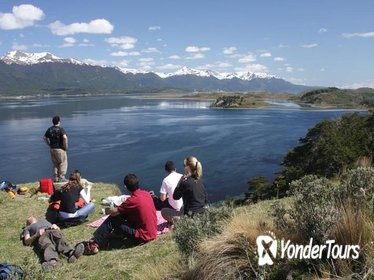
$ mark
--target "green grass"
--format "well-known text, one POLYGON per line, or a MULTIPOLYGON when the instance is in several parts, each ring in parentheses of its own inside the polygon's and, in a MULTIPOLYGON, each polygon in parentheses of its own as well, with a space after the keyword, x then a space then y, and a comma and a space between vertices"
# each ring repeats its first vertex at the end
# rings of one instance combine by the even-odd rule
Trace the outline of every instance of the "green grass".
MULTIPOLYGON (((5 192, 0 192, 0 262, 8 261, 23 267, 27 275, 27 279, 171 279, 176 278, 180 270, 180 257, 175 243, 171 234, 161 235, 154 241, 139 247, 104 251, 92 256, 82 256, 76 263, 70 264, 62 256, 59 261, 59 266, 51 272, 47 273, 42 271, 38 256, 34 252, 32 247, 24 246, 19 238, 27 217, 33 215, 39 218, 43 218, 48 205, 46 201, 40 200, 37 193, 38 183, 22 184, 30 189, 24 197, 19 195, 14 199, 9 198, 5 192)), ((101 199, 108 196, 119 194, 118 188, 113 184, 96 183, 92 189, 92 196, 95 200, 95 213, 89 217, 89 223, 101 217, 101 199)), ((90 239, 95 229, 90 227, 85 224, 61 230, 72 246, 81 241, 90 239)))

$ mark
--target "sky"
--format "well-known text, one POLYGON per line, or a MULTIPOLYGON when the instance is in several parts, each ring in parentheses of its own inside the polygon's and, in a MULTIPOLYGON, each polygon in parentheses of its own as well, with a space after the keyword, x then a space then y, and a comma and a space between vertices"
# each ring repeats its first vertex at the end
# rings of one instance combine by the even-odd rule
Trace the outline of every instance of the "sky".
POLYGON ((13 50, 21 50, 27 52, 48 52, 63 58, 74 58, 88 63, 148 71, 168 73, 174 72, 184 66, 197 69, 207 69, 226 73, 247 71, 267 73, 297 84, 316 86, 334 86, 344 88, 374 87, 374 0, 368 0, 221 0, 132 0, 75 0, 53 1, 49 0, 29 1, 0 0, 0 57, 13 50))

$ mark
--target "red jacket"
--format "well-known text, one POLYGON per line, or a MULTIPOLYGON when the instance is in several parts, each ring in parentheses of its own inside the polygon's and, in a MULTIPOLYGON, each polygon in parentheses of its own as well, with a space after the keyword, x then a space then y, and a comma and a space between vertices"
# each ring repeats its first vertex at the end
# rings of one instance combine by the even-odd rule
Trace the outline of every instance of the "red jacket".
POLYGON ((157 220, 156 211, 151 195, 147 192, 137 188, 131 195, 128 199, 121 204, 118 208, 119 213, 124 215, 129 222, 135 229, 135 237, 140 239, 146 242, 155 239, 157 235, 157 220))

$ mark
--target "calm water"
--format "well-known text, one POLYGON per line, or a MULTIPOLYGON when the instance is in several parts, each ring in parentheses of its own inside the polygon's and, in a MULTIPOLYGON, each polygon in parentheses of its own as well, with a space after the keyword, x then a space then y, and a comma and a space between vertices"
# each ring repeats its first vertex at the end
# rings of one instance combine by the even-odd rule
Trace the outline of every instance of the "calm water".
POLYGON ((323 111, 302 109, 291 104, 274 102, 274 108, 266 109, 234 110, 209 109, 210 102, 140 99, 122 96, 120 97, 87 97, 49 98, 19 101, 0 101, 0 180, 7 180, 19 184, 38 180, 43 177, 51 177, 51 162, 48 148, 42 140, 45 131, 51 124, 51 117, 56 114, 61 115, 62 125, 69 136, 69 170, 80 169, 84 177, 92 181, 113 182, 122 187, 123 176, 131 171, 138 174, 144 188, 152 189, 158 193, 161 182, 165 174, 163 168, 165 161, 174 160, 179 170, 183 171, 183 158, 189 155, 196 155, 203 164, 205 182, 212 201, 239 194, 247 190, 246 182, 251 176, 264 175, 272 179, 275 172, 279 171, 282 159, 289 149, 296 145, 299 138, 304 136, 308 129, 320 120, 338 117, 346 112, 338 110, 323 111))

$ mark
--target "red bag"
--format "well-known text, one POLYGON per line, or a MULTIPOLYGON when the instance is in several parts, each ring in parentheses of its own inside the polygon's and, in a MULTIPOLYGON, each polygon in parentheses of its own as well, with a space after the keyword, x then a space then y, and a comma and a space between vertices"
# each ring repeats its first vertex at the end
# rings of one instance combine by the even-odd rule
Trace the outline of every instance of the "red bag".
POLYGON ((39 180, 40 192, 44 193, 48 193, 49 195, 53 194, 54 190, 54 187, 52 179, 48 178, 44 178, 39 180))

